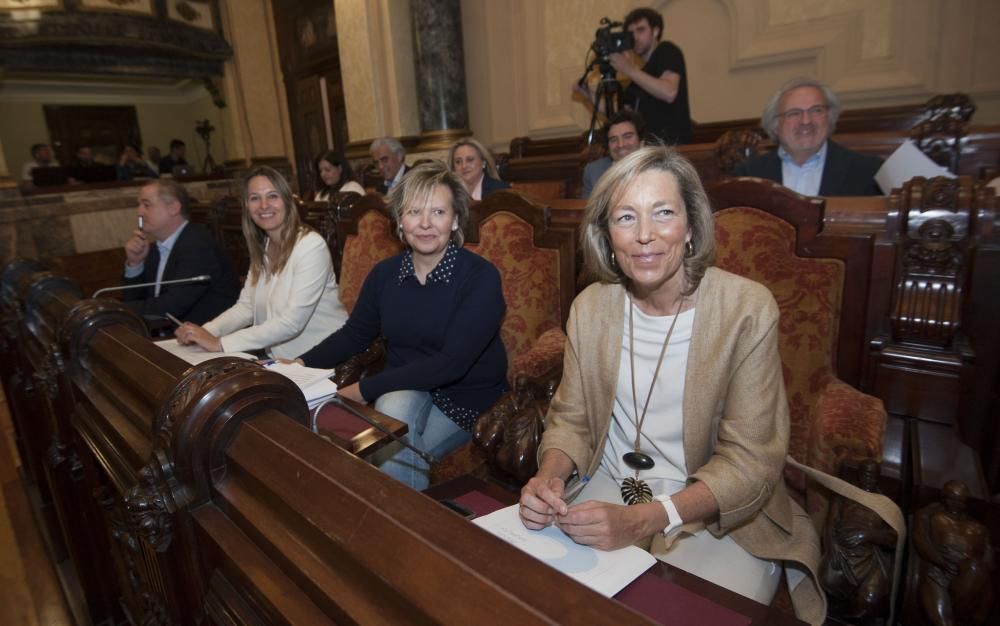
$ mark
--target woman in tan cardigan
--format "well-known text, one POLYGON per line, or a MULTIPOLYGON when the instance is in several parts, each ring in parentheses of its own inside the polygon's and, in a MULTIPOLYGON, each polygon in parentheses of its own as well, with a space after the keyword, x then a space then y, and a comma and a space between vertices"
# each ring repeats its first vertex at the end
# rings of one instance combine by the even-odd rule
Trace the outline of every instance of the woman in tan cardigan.
POLYGON ((670 148, 646 147, 615 163, 597 184, 586 210, 582 240, 586 267, 600 279, 577 297, 570 314, 563 377, 551 406, 539 454, 539 472, 521 491, 521 518, 527 528, 538 529, 554 523, 577 542, 608 550, 632 544, 649 545, 658 558, 766 604, 773 598, 784 565, 797 614, 812 623, 822 623, 826 605, 815 578, 820 542, 807 514, 788 497, 782 478, 789 433, 789 418, 777 342, 779 311, 771 293, 761 285, 710 266, 714 255, 713 219, 707 198, 693 165, 670 148))

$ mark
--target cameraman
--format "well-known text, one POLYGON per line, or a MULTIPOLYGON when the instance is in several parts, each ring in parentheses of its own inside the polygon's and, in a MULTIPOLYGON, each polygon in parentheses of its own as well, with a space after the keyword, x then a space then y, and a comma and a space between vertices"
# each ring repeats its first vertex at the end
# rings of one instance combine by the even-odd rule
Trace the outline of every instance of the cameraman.
POLYGON ((692 133, 684 56, 680 48, 671 42, 659 42, 663 28, 663 17, 651 8, 639 8, 630 12, 624 19, 625 28, 634 36, 634 52, 645 62, 641 69, 633 64, 624 53, 610 53, 609 60, 615 70, 629 77, 631 84, 624 92, 623 104, 642 114, 649 134, 660 138, 667 144, 682 144, 690 142, 692 133))

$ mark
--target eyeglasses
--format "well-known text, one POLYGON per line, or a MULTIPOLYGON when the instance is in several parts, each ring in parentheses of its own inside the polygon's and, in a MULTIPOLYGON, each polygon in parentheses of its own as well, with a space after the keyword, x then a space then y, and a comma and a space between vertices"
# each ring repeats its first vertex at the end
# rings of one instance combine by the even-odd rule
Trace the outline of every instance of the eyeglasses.
POLYGON ((788 110, 779 114, 783 118, 788 121, 797 121, 803 118, 803 116, 807 114, 811 117, 821 118, 826 116, 829 110, 828 105, 815 105, 806 109, 797 108, 788 110))

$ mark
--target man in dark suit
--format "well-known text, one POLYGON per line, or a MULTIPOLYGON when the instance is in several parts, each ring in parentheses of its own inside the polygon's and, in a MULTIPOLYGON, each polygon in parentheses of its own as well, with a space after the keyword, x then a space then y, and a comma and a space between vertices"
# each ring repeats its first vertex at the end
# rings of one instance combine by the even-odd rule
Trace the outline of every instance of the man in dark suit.
POLYGON ((812 196, 847 196, 882 195, 873 178, 883 162, 880 158, 851 151, 830 140, 840 112, 839 100, 828 86, 811 78, 798 78, 787 82, 772 98, 762 115, 762 127, 778 145, 777 149, 744 162, 734 170, 736 176, 754 176, 775 181, 801 194, 812 196))
POLYGON ((405 163, 405 149, 397 139, 389 137, 382 137, 373 141, 370 147, 370 153, 383 178, 382 183, 376 188, 379 193, 385 194, 402 179, 408 169, 405 163))
POLYGON ((122 291, 123 299, 145 316, 156 317, 169 313, 184 321, 204 324, 234 304, 239 294, 239 283, 228 259, 204 226, 189 222, 190 199, 185 188, 174 180, 159 179, 143 187, 139 195, 137 212, 142 224, 125 244, 126 262, 124 285, 155 282, 154 287, 138 287, 122 291), (208 282, 162 285, 163 281, 193 277, 207 274, 212 278, 208 282))
POLYGON ((179 165, 189 165, 185 159, 186 151, 186 144, 179 139, 173 139, 170 144, 169 154, 158 161, 158 170, 161 175, 171 175, 175 167, 179 165))

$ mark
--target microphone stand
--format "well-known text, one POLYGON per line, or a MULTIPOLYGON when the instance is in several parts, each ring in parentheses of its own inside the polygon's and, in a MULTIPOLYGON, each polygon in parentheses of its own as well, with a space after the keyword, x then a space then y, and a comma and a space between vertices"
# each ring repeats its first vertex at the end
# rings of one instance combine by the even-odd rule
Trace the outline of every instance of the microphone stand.
POLYGON ((102 288, 97 290, 92 294, 91 298, 95 298, 103 293, 111 291, 118 291, 137 288, 142 288, 159 285, 164 285, 184 283, 198 283, 211 281, 211 275, 201 275, 192 277, 160 281, 157 283, 156 281, 126 285, 114 286, 102 288))
POLYGON ((411 450, 417 454, 430 465, 434 465, 439 463, 439 459, 428 453, 417 448, 404 439, 398 436, 373 419, 354 408, 337 396, 333 396, 320 404, 314 410, 311 417, 311 431, 318 433, 318 429, 317 420, 319 413, 327 404, 332 402, 352 415, 359 418, 382 433, 411 450))

